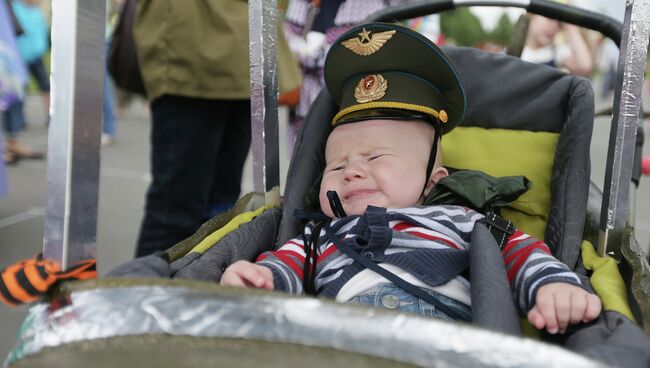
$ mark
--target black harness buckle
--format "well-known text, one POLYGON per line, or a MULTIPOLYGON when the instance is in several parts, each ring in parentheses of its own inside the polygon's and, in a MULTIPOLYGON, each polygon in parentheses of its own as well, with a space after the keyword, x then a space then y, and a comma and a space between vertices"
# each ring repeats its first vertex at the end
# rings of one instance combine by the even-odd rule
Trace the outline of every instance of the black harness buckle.
POLYGON ((491 211, 486 213, 484 220, 484 224, 491 233, 495 239, 498 244, 501 251, 505 246, 510 235, 514 234, 516 228, 512 222, 498 215, 494 212, 491 211))

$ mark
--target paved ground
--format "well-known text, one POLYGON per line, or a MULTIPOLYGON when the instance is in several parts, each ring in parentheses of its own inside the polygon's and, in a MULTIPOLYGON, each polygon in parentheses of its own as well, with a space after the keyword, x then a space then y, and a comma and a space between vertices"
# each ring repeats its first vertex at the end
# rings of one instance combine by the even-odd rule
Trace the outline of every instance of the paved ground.
MULTIPOLYGON (((141 105, 133 105, 119 122, 117 142, 113 145, 102 149, 98 230, 98 258, 100 274, 125 261, 131 259, 142 213, 145 191, 149 181, 148 152, 149 123, 146 111, 141 105)), ((0 267, 32 256, 39 251, 42 245, 45 189, 45 161, 22 161, 19 165, 8 169, 10 192, 8 197, 0 199, 0 267)), ((596 123, 592 148, 592 179, 601 187, 604 179, 605 161, 609 130, 609 119, 599 118, 596 123)), ((4 358, 12 346, 16 332, 26 313, 26 308, 10 309, 0 305, 0 360, 4 358)), ((27 102, 27 111, 30 127, 24 137, 24 141, 34 147, 45 150, 47 132, 43 124, 44 114, 38 97, 30 97, 27 102)), ((642 244, 650 244, 650 186, 646 180, 638 191, 637 225, 638 237, 642 244)), ((243 184, 245 192, 252 189, 250 159, 243 184)), ((281 151, 281 174, 286 172, 288 159, 285 152, 281 151)), ((281 126, 280 137, 285 137, 285 114, 281 114, 281 126)), ((650 141, 650 124, 646 123, 646 142, 650 141)), ((643 152, 650 155, 650 149, 647 144, 643 152)), ((286 145, 283 140, 279 146, 283 149, 286 145)))

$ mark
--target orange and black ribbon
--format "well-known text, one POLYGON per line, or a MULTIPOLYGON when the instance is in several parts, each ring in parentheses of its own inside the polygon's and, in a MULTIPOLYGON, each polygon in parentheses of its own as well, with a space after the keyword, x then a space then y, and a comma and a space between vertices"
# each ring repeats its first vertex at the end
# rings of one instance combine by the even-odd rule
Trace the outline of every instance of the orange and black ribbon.
POLYGON ((91 259, 82 261, 76 264, 65 271, 61 271, 60 266, 57 262, 51 260, 43 259, 40 254, 33 259, 21 261, 6 268, 0 273, 0 301, 9 306, 14 306, 25 303, 30 303, 38 300, 46 294, 53 286, 59 282, 70 280, 83 280, 97 277, 96 268, 96 259, 91 259))

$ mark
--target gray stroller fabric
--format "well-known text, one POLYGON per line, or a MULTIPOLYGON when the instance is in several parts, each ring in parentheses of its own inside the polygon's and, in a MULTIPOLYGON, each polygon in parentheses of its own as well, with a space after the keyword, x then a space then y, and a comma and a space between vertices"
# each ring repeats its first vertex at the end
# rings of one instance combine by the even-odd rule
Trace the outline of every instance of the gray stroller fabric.
POLYGON ((643 332, 638 326, 622 315, 616 312, 608 311, 601 316, 597 323, 581 329, 570 336, 563 345, 569 349, 616 367, 650 367, 650 337, 643 332))
POLYGON ((473 228, 470 250, 470 272, 472 309, 473 323, 493 331, 497 331, 519 336, 523 335, 511 289, 508 282, 504 263, 499 247, 490 231, 482 224, 478 223, 473 228))
MULTIPOLYGON (((572 269, 576 264, 585 219, 590 175, 589 148, 593 125, 593 92, 589 81, 583 78, 572 76, 553 68, 525 62, 513 57, 467 48, 445 47, 444 50, 456 66, 465 86, 468 104, 465 121, 460 125, 490 128, 525 129, 531 131, 559 132, 560 136, 552 174, 552 206, 545 239, 556 256, 572 269)), ((293 217, 294 209, 303 207, 305 196, 318 180, 324 165, 323 153, 326 139, 331 130, 331 120, 337 109, 327 91, 323 90, 314 103, 305 123, 303 131, 297 141, 288 176, 284 196, 284 211, 276 245, 281 244, 299 234, 302 226, 300 220, 293 217)))
POLYGON ((274 208, 265 211, 251 221, 242 225, 222 238, 219 242, 204 253, 192 252, 170 263, 165 252, 160 252, 149 256, 138 258, 117 267, 108 273, 107 277, 144 277, 167 278, 178 278, 218 282, 223 272, 228 265, 239 260, 247 260, 252 261, 260 252, 271 249, 278 228, 281 213, 279 209, 274 208))
POLYGON ((170 278, 171 274, 169 261, 167 260, 164 252, 156 252, 156 253, 143 257, 137 258, 122 264, 114 268, 107 273, 105 277, 134 277, 157 278, 170 278))
POLYGON ((241 260, 254 261, 257 255, 264 251, 271 250, 280 220, 281 210, 273 208, 264 212, 253 220, 243 225, 238 229, 229 233, 215 245, 199 257, 199 253, 191 253, 171 264, 172 278, 179 278, 217 282, 221 279, 222 272, 232 263, 241 260))

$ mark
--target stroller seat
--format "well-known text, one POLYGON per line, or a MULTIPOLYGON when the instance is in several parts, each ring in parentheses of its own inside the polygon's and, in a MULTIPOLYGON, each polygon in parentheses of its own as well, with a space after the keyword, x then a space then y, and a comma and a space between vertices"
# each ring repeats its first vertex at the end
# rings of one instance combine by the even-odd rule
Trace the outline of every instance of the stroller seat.
MULTIPOLYGON (((133 260, 110 271, 108 279, 68 286, 61 293, 76 313, 96 309, 91 302, 120 304, 119 310, 133 317, 141 309, 156 318, 138 319, 140 325, 109 326, 113 337, 108 343, 120 342, 120 336, 129 335, 120 328, 140 333, 150 327, 155 334, 184 334, 191 330, 203 337, 267 340, 319 346, 348 351, 353 348, 336 339, 337 334, 356 333, 366 342, 368 333, 390 326, 391 334, 407 324, 415 329, 404 329, 397 340, 393 339, 371 352, 373 344, 364 343, 358 352, 384 357, 400 355, 392 347, 414 347, 414 351, 406 355, 409 363, 425 366, 440 364, 466 364, 470 366, 496 366, 499 360, 481 359, 480 346, 465 346, 461 349, 479 349, 461 354, 466 360, 454 360, 458 352, 450 348, 451 356, 435 353, 415 343, 400 344, 419 328, 431 329, 431 336, 470 336, 463 328, 475 328, 399 315, 400 324, 380 311, 323 301, 255 290, 232 290, 214 285, 188 283, 188 279, 217 283, 227 265, 242 259, 254 260, 259 253, 280 245, 301 233, 303 223, 293 215, 296 209, 312 210, 324 162, 324 147, 331 128, 331 119, 338 110, 327 91, 322 91, 312 107, 296 144, 288 174, 281 208, 262 208, 263 194, 255 193, 243 197, 234 209, 205 223, 197 233, 164 252, 133 260), (313 313, 336 310, 332 323, 347 320, 340 316, 355 315, 354 323, 341 329, 313 318, 313 313), (180 309, 185 299, 195 308, 169 318, 171 310, 163 313, 167 299, 180 309), (310 326, 307 339, 294 333, 310 326), (209 322, 201 311, 208 311, 209 322)), ((464 123, 443 138, 443 164, 458 169, 478 169, 494 176, 524 175, 532 181, 532 189, 501 212, 520 229, 545 240, 556 257, 573 269, 579 259, 589 191, 590 164, 589 151, 593 122, 593 94, 589 81, 548 67, 527 63, 512 57, 466 48, 445 47, 444 51, 454 63, 465 85, 468 107, 464 123)), ((618 316, 607 316, 606 325, 625 327, 623 342, 611 345, 613 350, 604 349, 591 338, 601 332, 595 332, 573 345, 576 350, 600 357, 610 363, 617 361, 612 352, 625 346, 633 352, 642 351, 647 337, 628 320, 618 316)), ((72 337, 56 324, 49 323, 47 307, 33 311, 28 332, 47 327, 50 340, 63 345, 75 340, 97 338, 92 329, 81 329, 72 337)), ((509 335, 492 333, 477 342, 500 341, 502 346, 521 340, 509 335)), ((43 346, 26 333, 21 344, 37 357, 43 346)), ((575 365, 598 366, 595 362, 578 360, 575 365)), ((523 364, 535 363, 522 355, 517 358, 523 364)), ((92 351, 100 350, 102 343, 93 340, 92 351)), ((22 356, 18 348, 13 360, 19 362, 22 356)), ((563 355, 563 363, 575 358, 563 355)), ((61 315, 69 316, 69 310, 63 308, 61 315)), ((558 364, 546 361, 538 366, 558 364)))
MULTIPOLYGON (((590 168, 589 148, 593 125, 593 93, 589 80, 564 73, 556 69, 524 62, 516 58, 469 48, 442 47, 457 68, 467 93, 467 112, 463 123, 442 139, 443 164, 451 168, 481 170, 493 176, 523 175, 532 181, 532 188, 502 213, 520 229, 547 242, 555 256, 572 269, 577 261, 585 217, 589 186, 590 168)), ((302 135, 298 139, 286 182, 282 220, 276 244, 281 244, 300 233, 300 222, 292 216, 294 209, 304 207, 305 194, 314 186, 324 166, 323 156, 325 141, 331 129, 328 124, 337 108, 324 90, 307 117, 302 135)))

